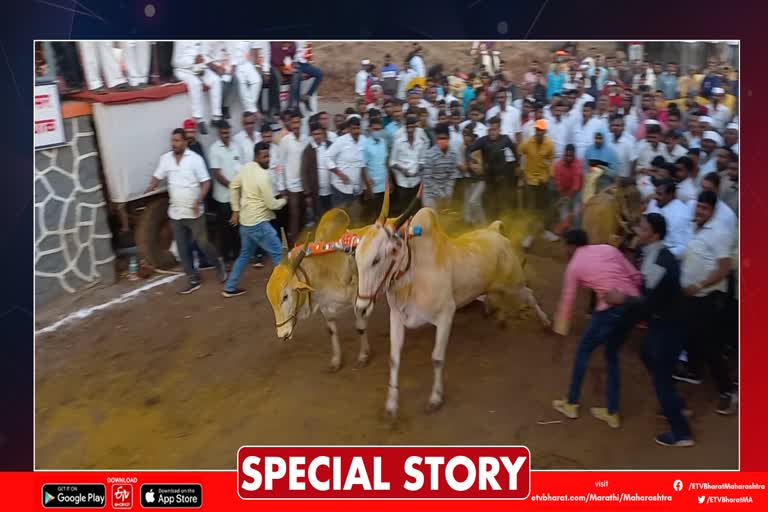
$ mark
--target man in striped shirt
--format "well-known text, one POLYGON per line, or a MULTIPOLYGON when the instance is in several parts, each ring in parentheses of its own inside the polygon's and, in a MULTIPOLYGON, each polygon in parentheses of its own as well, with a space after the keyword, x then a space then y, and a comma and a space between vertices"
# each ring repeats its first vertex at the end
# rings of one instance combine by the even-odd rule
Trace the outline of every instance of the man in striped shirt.
POLYGON ((438 209, 445 208, 452 197, 457 171, 458 155, 450 147, 450 137, 448 125, 440 124, 435 129, 436 144, 423 153, 424 157, 420 166, 422 170, 423 194, 423 206, 438 209))

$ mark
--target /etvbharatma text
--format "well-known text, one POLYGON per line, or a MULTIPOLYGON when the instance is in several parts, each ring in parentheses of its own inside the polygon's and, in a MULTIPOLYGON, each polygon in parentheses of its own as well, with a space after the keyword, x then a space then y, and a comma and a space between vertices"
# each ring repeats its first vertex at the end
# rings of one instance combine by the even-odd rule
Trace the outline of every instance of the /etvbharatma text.
POLYGON ((595 503, 604 502, 615 502, 619 503, 626 502, 656 502, 673 501, 670 495, 657 494, 653 495, 642 495, 635 493, 622 493, 600 494, 591 492, 583 495, 560 495, 545 493, 535 494, 531 496, 531 501, 554 502, 591 502, 595 503))

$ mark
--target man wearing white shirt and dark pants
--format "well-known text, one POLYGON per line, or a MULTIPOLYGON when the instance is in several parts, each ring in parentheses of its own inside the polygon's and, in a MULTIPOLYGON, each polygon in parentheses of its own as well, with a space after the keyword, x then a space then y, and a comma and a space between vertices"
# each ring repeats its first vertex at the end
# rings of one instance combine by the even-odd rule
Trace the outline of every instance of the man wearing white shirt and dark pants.
POLYGON ((727 278, 731 269, 731 255, 733 236, 713 219, 718 200, 714 192, 707 190, 698 195, 693 233, 682 260, 681 284, 687 297, 688 345, 689 370, 676 373, 675 379, 691 382, 700 382, 697 372, 702 363, 706 362, 720 396, 716 413, 724 415, 734 414, 736 408, 737 398, 723 355, 725 338, 722 331, 727 294, 727 278))
POLYGON ((254 148, 255 144, 261 141, 261 135, 256 129, 256 113, 249 111, 244 111, 242 115, 242 123, 243 129, 232 137, 232 141, 237 147, 240 153, 241 161, 244 164, 254 160, 254 148))
POLYGON ((296 242, 298 234, 303 226, 305 204, 303 194, 303 186, 301 176, 301 161, 305 143, 300 139, 301 118, 299 113, 296 109, 290 113, 288 120, 288 133, 281 138, 279 145, 279 159, 284 177, 290 218, 289 219, 288 240, 291 246, 296 242))
POLYGON ((361 69, 357 73, 355 77, 355 94, 359 97, 365 97, 368 78, 369 78, 371 69, 372 68, 370 60, 364 58, 361 62, 361 69))
POLYGON ((197 122, 200 133, 204 135, 209 133, 203 119, 203 87, 204 83, 209 89, 209 95, 211 112, 214 122, 218 122, 222 115, 222 86, 220 76, 209 66, 212 62, 209 52, 209 47, 207 43, 202 41, 175 41, 174 47, 173 62, 175 76, 180 80, 184 81, 187 86, 193 116, 197 122))
POLYGON ((693 218, 690 207, 676 197, 676 183, 671 180, 664 180, 656 185, 656 199, 651 200, 645 213, 659 213, 665 218, 667 232, 663 243, 677 259, 681 259, 691 235, 693 218))
POLYGON ((226 280, 227 274, 223 263, 213 245, 209 242, 204 215, 203 202, 210 189, 210 177, 202 158, 187 148, 184 129, 178 128, 172 132, 172 150, 162 156, 145 192, 149 193, 157 188, 162 180, 167 180, 169 196, 169 206, 168 215, 170 219, 182 264, 189 281, 187 286, 180 291, 181 294, 189 294, 200 288, 200 277, 194 266, 190 250, 186 249, 194 240, 210 262, 216 262, 217 276, 222 282, 226 280))
POLYGON ((406 118, 405 132, 400 131, 393 141, 392 149, 390 155, 390 169, 394 175, 396 184, 395 199, 396 211, 401 214, 416 195, 421 181, 420 164, 428 145, 416 134, 417 120, 413 115, 406 118))
POLYGON ((637 161, 636 142, 633 136, 626 132, 624 122, 623 116, 616 114, 611 117, 610 122, 610 128, 611 134, 607 139, 607 145, 616 152, 617 160, 617 173, 619 177, 630 177, 634 171, 635 162, 637 161))
POLYGON ((347 121, 348 133, 340 137, 331 145, 327 155, 330 174, 330 182, 333 208, 349 209, 357 196, 361 194, 363 188, 370 188, 370 183, 365 173, 364 162, 364 138, 361 134, 360 121, 359 117, 352 117, 347 121))
POLYGON ((219 236, 219 251, 225 262, 233 262, 240 253, 240 242, 237 229, 229 223, 232 212, 230 205, 230 193, 229 189, 230 181, 234 178, 246 161, 242 158, 240 148, 231 141, 231 131, 227 120, 222 120, 218 127, 219 139, 212 144, 209 149, 210 170, 213 177, 213 198, 216 204, 219 236))

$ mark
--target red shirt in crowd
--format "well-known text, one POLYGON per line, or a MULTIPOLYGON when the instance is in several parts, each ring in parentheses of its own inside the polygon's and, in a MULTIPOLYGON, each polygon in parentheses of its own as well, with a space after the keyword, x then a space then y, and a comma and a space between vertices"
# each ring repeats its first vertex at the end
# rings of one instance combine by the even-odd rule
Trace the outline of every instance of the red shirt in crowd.
POLYGON ((581 190, 583 183, 583 172, 584 166, 582 161, 578 159, 574 159, 570 164, 566 163, 565 159, 563 157, 555 163, 554 172, 555 183, 560 196, 569 197, 581 190))

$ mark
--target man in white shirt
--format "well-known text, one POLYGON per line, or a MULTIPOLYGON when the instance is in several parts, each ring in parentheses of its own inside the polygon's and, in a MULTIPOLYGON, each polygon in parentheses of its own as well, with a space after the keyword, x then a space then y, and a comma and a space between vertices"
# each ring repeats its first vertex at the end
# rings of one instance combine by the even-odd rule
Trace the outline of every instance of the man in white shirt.
POLYGON ((242 55, 241 41, 214 41, 209 43, 209 49, 211 61, 210 68, 219 76, 222 90, 222 115, 223 119, 230 119, 229 107, 232 94, 235 89, 235 81, 233 78, 236 68, 243 58, 242 55))
POLYGON ((581 120, 575 121, 572 125, 572 137, 576 150, 577 159, 584 161, 586 150, 594 143, 594 134, 597 132, 608 133, 608 128, 604 121, 594 116, 593 113, 595 105, 594 102, 587 102, 583 104, 581 120))
POLYGON ((302 155, 305 145, 300 138, 301 116, 298 110, 292 110, 288 117, 288 133, 283 136, 279 144, 279 159, 285 182, 289 212, 289 228, 287 233, 289 244, 294 244, 300 231, 303 226, 305 201, 303 195, 303 187, 301 173, 301 165, 302 155))
POLYGON ((695 166, 695 162, 688 156, 683 156, 675 162, 676 169, 675 178, 678 182, 677 186, 676 195, 678 199, 685 203, 690 203, 694 205, 700 191, 691 174, 694 170, 695 166))
POLYGON ((725 92, 723 88, 719 87, 714 87, 712 90, 711 103, 707 106, 709 117, 712 117, 712 127, 721 132, 730 121, 732 115, 730 109, 723 104, 722 102, 725 96, 725 92))
MULTIPOLYGON (((735 237, 738 229, 738 218, 731 208, 723 200, 718 200, 716 204, 712 220, 720 225, 726 231, 735 237)), ((711 172, 704 176, 702 180, 702 190, 708 190, 713 192, 719 196, 720 192, 721 180, 720 176, 715 172, 711 172)))
POLYGON ((369 78, 372 67, 371 63, 369 59, 363 59, 361 62, 361 69, 357 73, 355 79, 355 94, 359 97, 365 97, 368 78, 369 78))
POLYGON ((681 259, 691 235, 693 218, 691 208, 682 201, 676 197, 677 189, 676 183, 672 180, 664 180, 656 185, 656 198, 650 201, 645 213, 659 213, 665 218, 667 226, 667 233, 664 239, 665 245, 676 258, 681 259))
POLYGON ((426 78, 427 74, 426 70, 426 66, 423 57, 423 49, 419 43, 414 43, 414 50, 411 52, 409 62, 410 67, 416 72, 416 76, 422 78, 426 78))
POLYGON ((231 141, 231 131, 230 126, 226 120, 222 120, 218 127, 219 139, 212 144, 209 149, 210 173, 213 178, 213 198, 216 204, 216 212, 219 230, 220 240, 219 252, 225 262, 233 262, 240 253, 240 243, 237 229, 229 223, 232 213, 230 202, 229 184, 238 172, 245 161, 242 156, 240 148, 231 141))
POLYGON ((664 146, 661 142, 661 127, 657 124, 649 124, 646 128, 646 135, 645 140, 637 141, 636 152, 637 156, 636 173, 636 180, 637 186, 643 196, 646 197, 653 194, 654 189, 651 178, 653 174, 653 169, 652 162, 658 156, 664 158, 664 146))
MULTIPOLYGON (((591 95, 585 92, 585 81, 582 79, 577 81, 576 87, 576 96, 574 102, 573 107, 577 113, 581 113, 583 107, 586 103, 595 102, 595 98, 591 95)), ((593 104, 593 109, 595 108, 593 104)))
POLYGON ((495 95, 497 104, 488 110, 485 117, 486 122, 495 117, 499 116, 501 120, 501 134, 506 135, 519 145, 522 142, 521 135, 520 111, 513 107, 507 103, 507 93, 503 90, 498 90, 495 95))
POLYGON ((208 239, 204 213, 203 202, 210 189, 210 177, 202 157, 187 148, 184 129, 178 128, 173 131, 171 140, 172 150, 162 156, 145 192, 149 193, 156 189, 162 180, 166 180, 169 194, 169 207, 168 212, 183 267, 188 279, 188 285, 179 292, 183 294, 188 294, 200 289, 200 276, 194 266, 190 246, 194 240, 210 262, 216 262, 217 276, 222 283, 226 280, 227 274, 224 265, 215 248, 208 239))
POLYGON ((365 139, 361 134, 361 125, 359 117, 352 117, 347 122, 348 133, 338 138, 330 147, 327 155, 330 179, 332 202, 334 208, 343 208, 348 209, 363 190, 371 188, 371 183, 365 172, 364 144, 365 139))
POLYGON ((487 135, 488 131, 487 125, 483 123, 483 112, 481 107, 476 105, 470 109, 468 119, 464 121, 460 124, 460 129, 462 130, 471 123, 475 123, 474 134, 479 138, 487 135))
POLYGON ((390 155, 390 168, 395 178, 396 189, 395 194, 395 207, 398 212, 402 212, 416 195, 421 178, 420 165, 428 145, 416 133, 418 120, 413 116, 406 117, 405 132, 401 132, 395 137, 390 155))
POLYGON ((705 154, 700 157, 700 173, 702 177, 710 172, 713 172, 717 170, 717 148, 721 147, 723 143, 722 138, 717 132, 710 130, 704 132, 701 141, 701 151, 705 154))
POLYGON ((256 113, 245 110, 242 115, 242 123, 243 129, 234 135, 232 139, 240 153, 240 159, 243 164, 255 160, 254 149, 255 144, 261 141, 261 135, 256 129, 256 113))
POLYGON ((624 118, 620 115, 614 115, 610 121, 610 128, 611 134, 607 139, 607 145, 616 153, 617 159, 617 171, 619 177, 630 177, 634 171, 635 162, 637 161, 636 144, 634 137, 625 131, 624 118))
POLYGON ((566 115, 566 106, 562 104, 558 104, 551 109, 548 117, 545 112, 545 118, 548 122, 548 126, 547 135, 553 142, 555 146, 555 160, 557 161, 563 157, 566 145, 572 142, 571 121, 566 115))
POLYGON ((729 415, 735 413, 737 398, 723 354, 724 336, 721 328, 727 289, 727 278, 731 270, 731 255, 733 234, 722 228, 714 219, 714 213, 718 202, 717 195, 709 190, 704 190, 697 199, 693 232, 682 261, 681 272, 681 284, 687 297, 686 306, 689 331, 687 336, 688 344, 689 378, 698 380, 697 373, 703 363, 707 365, 720 397, 715 413, 729 415))
POLYGON ((210 56, 208 43, 201 41, 175 41, 174 45, 173 64, 175 76, 186 83, 192 110, 192 115, 197 122, 199 132, 204 135, 208 133, 207 127, 203 121, 203 83, 209 88, 210 108, 213 122, 217 123, 222 116, 222 89, 221 78, 212 68, 212 60, 210 56))
MULTIPOLYGON (((238 89, 242 105, 244 111, 257 112, 263 83, 262 75, 259 70, 269 75, 269 61, 268 52, 269 44, 265 41, 237 41, 237 52, 235 56, 236 68, 236 76, 238 84, 238 89)), ((252 158, 245 161, 252 162, 252 158)))
POLYGON ((679 144, 680 140, 680 133, 670 130, 665 134, 664 149, 663 156, 667 162, 674 163, 679 158, 686 155, 688 151, 686 148, 679 144))
POLYGON ((337 133, 330 129, 330 118, 328 113, 324 111, 317 112, 317 119, 321 127, 325 134, 325 138, 330 144, 336 141, 338 137, 337 133))

